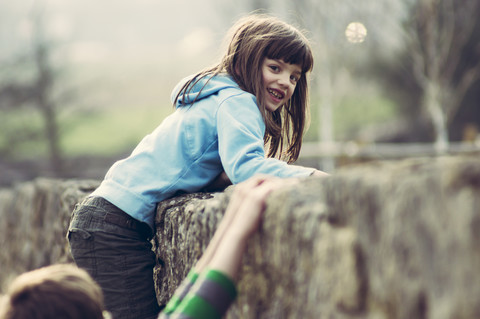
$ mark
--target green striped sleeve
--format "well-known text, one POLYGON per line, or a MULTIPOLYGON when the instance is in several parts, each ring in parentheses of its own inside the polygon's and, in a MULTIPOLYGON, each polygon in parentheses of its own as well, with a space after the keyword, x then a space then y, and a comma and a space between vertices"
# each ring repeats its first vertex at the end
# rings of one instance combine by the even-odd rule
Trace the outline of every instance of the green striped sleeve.
POLYGON ((173 313, 188 293, 196 281, 199 275, 193 268, 188 274, 181 284, 177 289, 172 297, 167 304, 162 313, 169 314, 173 313))
POLYGON ((219 271, 209 270, 202 279, 194 285, 188 294, 178 306, 174 314, 181 314, 181 318, 202 319, 221 319, 228 309, 231 304, 234 300, 237 294, 235 285, 229 277, 219 271))
POLYGON ((197 295, 193 294, 189 294, 183 301, 179 306, 175 312, 176 313, 181 313, 182 315, 192 319, 221 319, 221 314, 211 304, 201 297, 197 295))
POLYGON ((223 273, 219 271, 211 269, 206 273, 205 277, 210 280, 214 281, 221 285, 225 291, 229 294, 232 300, 236 298, 237 294, 236 286, 232 279, 223 273))

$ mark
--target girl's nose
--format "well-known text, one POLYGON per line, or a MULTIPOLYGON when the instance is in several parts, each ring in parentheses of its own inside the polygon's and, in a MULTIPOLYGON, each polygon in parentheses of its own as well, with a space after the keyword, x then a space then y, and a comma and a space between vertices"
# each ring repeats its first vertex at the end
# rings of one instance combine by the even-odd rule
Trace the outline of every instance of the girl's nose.
POLYGON ((278 83, 283 86, 286 87, 289 85, 290 81, 290 76, 287 74, 281 74, 283 75, 279 76, 278 83))

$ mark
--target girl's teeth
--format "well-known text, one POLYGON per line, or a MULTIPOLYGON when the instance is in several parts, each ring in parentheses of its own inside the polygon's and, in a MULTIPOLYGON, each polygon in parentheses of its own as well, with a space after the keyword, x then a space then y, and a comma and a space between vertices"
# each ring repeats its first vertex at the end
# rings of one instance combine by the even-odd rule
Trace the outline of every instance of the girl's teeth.
POLYGON ((275 97, 281 99, 282 98, 281 95, 279 95, 276 91, 270 90, 268 91, 275 97))

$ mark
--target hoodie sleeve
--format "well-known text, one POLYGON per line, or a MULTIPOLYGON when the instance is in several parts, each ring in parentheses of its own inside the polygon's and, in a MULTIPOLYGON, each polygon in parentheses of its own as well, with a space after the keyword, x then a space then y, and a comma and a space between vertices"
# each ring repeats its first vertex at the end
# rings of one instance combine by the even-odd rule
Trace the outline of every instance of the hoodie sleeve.
POLYGON ((245 92, 241 92, 228 98, 223 101, 218 110, 217 117, 217 125, 219 152, 223 167, 227 175, 234 184, 241 182, 259 173, 281 177, 302 177, 310 175, 314 169, 291 165, 277 159, 265 157, 264 140, 265 125, 254 96, 245 92))

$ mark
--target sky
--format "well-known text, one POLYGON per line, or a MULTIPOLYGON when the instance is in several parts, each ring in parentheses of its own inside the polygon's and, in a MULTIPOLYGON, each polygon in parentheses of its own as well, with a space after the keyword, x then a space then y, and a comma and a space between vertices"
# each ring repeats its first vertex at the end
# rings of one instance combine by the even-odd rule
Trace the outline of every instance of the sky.
POLYGON ((168 51, 191 56, 209 47, 219 35, 218 18, 210 7, 211 1, 178 0, 174 1, 130 0, 117 1, 107 0, 98 1, 86 0, 45 0, 41 2, 21 0, 13 2, 6 0, 0 0, 0 9, 2 7, 4 23, 1 23, 3 39, 3 45, 13 50, 31 36, 33 27, 31 20, 33 8, 41 3, 43 7, 43 15, 47 35, 60 43, 68 46, 74 62, 94 62, 95 60, 112 59, 113 55, 120 56, 136 55, 143 51, 168 51), (195 42, 199 44, 197 51, 180 53, 179 49, 185 48, 185 41, 195 42))

